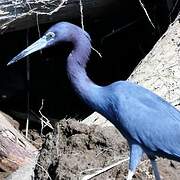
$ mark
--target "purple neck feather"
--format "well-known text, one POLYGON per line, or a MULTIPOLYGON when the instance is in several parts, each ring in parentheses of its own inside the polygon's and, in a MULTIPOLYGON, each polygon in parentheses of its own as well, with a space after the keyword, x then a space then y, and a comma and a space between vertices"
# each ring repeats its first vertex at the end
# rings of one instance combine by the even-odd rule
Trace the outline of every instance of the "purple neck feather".
POLYGON ((74 48, 68 57, 67 62, 67 70, 69 78, 75 90, 82 98, 85 102, 92 106, 96 103, 94 102, 96 98, 99 94, 100 86, 97 85, 92 82, 87 75, 86 70, 86 65, 89 59, 89 56, 91 52, 91 45, 90 41, 87 36, 83 33, 81 33, 81 37, 79 37, 73 41, 74 48))

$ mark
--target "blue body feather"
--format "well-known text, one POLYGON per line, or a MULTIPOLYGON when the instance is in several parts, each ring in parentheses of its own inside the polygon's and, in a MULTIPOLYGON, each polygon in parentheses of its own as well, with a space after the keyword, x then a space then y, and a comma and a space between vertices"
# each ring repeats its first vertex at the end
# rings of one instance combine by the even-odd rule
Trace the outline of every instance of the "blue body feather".
POLYGON ((179 161, 180 159, 180 112, 172 106, 167 102, 155 94, 148 90, 142 87, 132 83, 124 81, 120 81, 112 84, 106 87, 107 94, 111 94, 109 98, 105 99, 107 106, 113 105, 113 112, 105 113, 107 112, 106 108, 104 115, 108 117, 119 130, 124 134, 128 140, 132 140, 140 144, 147 153, 152 153, 152 154, 169 158, 172 158, 172 156, 179 161))

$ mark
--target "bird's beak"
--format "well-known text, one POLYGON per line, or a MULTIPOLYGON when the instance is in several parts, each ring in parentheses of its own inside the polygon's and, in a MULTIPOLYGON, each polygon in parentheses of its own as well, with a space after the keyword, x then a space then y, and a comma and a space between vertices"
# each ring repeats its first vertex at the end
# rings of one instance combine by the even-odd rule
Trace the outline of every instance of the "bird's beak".
POLYGON ((28 47, 12 59, 7 65, 10 65, 29 55, 29 54, 33 54, 32 53, 42 49, 46 47, 48 42, 45 37, 43 37, 41 38, 28 47))

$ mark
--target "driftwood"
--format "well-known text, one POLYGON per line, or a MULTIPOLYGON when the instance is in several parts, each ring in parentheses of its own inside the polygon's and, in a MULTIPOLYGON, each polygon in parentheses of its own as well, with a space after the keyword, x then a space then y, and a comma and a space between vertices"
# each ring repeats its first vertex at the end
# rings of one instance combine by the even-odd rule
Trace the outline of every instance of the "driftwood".
POLYGON ((32 162, 37 156, 37 149, 32 145, 14 128, 10 122, 11 122, 14 120, 2 112, 0 112, 0 168, 4 170, 5 171, 14 171, 18 169, 20 167, 32 162))
POLYGON ((135 82, 151 90, 159 95, 165 99, 177 108, 180 109, 180 24, 179 20, 179 16, 169 27, 165 34, 161 37, 153 48, 148 54, 139 64, 136 69, 135 69, 131 75, 128 80, 135 82))
MULTIPOLYGON (((4 1, 5 0, 0 0, 0 31, 1 33, 5 32, 12 31, 29 28, 38 24, 68 20, 75 19, 81 19, 80 6, 80 0, 43 0, 39 1, 35 0, 29 1, 14 1, 10 0, 4 1)), ((81 0, 85 17, 89 17, 92 19, 106 18, 107 14, 107 7, 109 10, 112 5, 116 11, 116 3, 118 3, 118 0, 81 0)))

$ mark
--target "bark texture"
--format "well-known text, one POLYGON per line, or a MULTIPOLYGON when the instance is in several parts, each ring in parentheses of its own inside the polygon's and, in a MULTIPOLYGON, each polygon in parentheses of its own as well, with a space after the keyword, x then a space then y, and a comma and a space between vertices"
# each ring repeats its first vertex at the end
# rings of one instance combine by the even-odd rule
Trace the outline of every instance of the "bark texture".
POLYGON ((135 82, 151 90, 168 101, 169 102, 174 106, 179 109, 180 109, 180 27, 179 16, 169 27, 167 31, 165 33, 158 41, 153 48, 148 54, 139 64, 135 70, 132 73, 128 80, 135 82))
POLYGON ((32 159, 36 157, 37 155, 37 149, 27 141, 28 140, 24 138, 23 135, 18 132, 11 124, 13 121, 13 119, 1 112, 0 113, 0 168, 4 170, 5 171, 14 171, 18 169, 18 168, 27 164, 32 161, 32 159))

